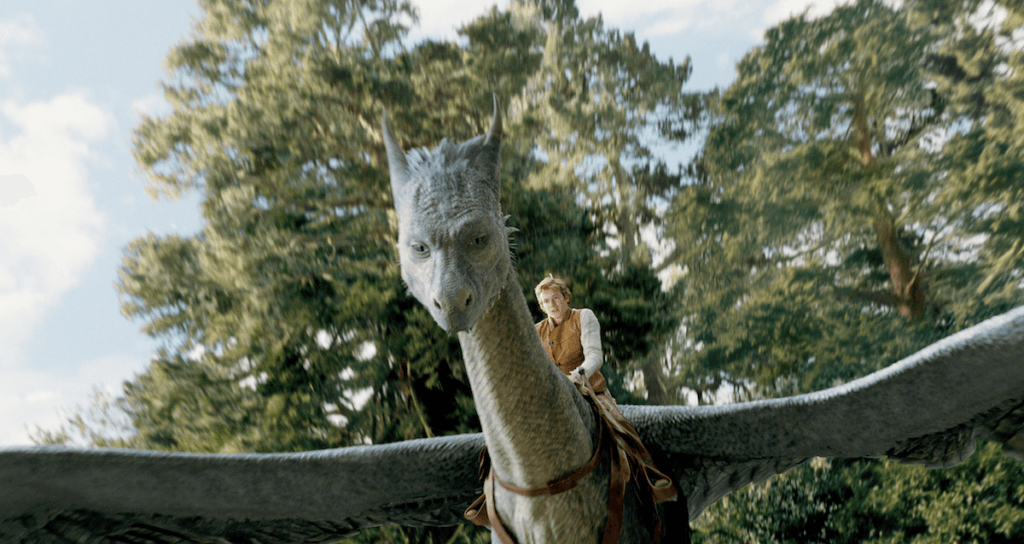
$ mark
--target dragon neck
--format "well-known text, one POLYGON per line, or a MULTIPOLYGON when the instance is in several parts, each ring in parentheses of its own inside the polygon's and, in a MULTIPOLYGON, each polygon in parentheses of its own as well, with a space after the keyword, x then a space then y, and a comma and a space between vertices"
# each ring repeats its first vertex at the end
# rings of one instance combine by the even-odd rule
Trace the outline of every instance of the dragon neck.
POLYGON ((493 466, 500 479, 524 487, 538 486, 575 470, 587 462, 592 452, 591 439, 594 422, 591 410, 568 379, 550 361, 541 344, 513 269, 496 300, 469 332, 460 333, 459 337, 477 409, 493 466))

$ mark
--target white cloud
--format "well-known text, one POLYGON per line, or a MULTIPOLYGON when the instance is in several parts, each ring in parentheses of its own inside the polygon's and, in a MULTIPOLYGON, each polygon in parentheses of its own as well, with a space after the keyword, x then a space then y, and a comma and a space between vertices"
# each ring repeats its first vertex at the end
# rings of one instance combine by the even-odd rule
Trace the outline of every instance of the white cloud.
POLYGON ((99 387, 115 396, 121 395, 121 383, 131 377, 126 375, 126 371, 137 373, 144 371, 144 362, 128 355, 112 355, 86 362, 73 371, 43 371, 31 369, 5 370, 0 385, 0 412, 4 417, 0 418, 0 447, 32 444, 28 435, 38 427, 47 431, 57 431, 64 421, 64 415, 54 407, 68 404, 73 401, 80 402, 78 407, 67 406, 64 412, 77 413, 79 408, 86 409, 95 387, 99 387))
POLYGON ((715 62, 718 68, 723 70, 735 66, 735 61, 727 53, 723 52, 718 54, 715 58, 715 62))
POLYGON ((645 34, 649 36, 658 36, 673 35, 687 30, 693 27, 694 21, 684 18, 667 18, 667 19, 656 22, 645 29, 645 34))
POLYGON ((111 116, 78 93, 60 95, 52 100, 24 104, 11 101, 0 102, 0 203, 0 304, 0 370, 9 370, 18 363, 22 343, 28 338, 46 310, 57 302, 64 293, 76 284, 97 253, 103 221, 87 185, 87 162, 94 157, 90 145, 105 138, 113 122, 111 116))
POLYGON ((8 50, 14 47, 34 44, 42 42, 42 33, 31 14, 22 14, 10 19, 0 19, 0 78, 4 78, 10 75, 11 68, 8 50))
MULTIPOLYGON (((757 10, 757 6, 732 0, 649 0, 645 2, 624 2, 620 0, 580 0, 576 3, 582 18, 589 18, 601 14, 606 26, 636 33, 641 38, 656 36, 670 36, 689 31, 695 28, 710 28, 732 24, 757 10)), ((417 40, 425 36, 453 40, 457 39, 456 28, 469 22, 496 5, 501 9, 508 8, 509 0, 491 1, 482 3, 477 0, 419 0, 414 3, 420 11, 420 28, 413 31, 413 39, 417 40)))
POLYGON ((172 108, 162 94, 154 93, 133 101, 132 104, 134 114, 140 118, 144 116, 151 117, 157 117, 166 115, 172 112, 172 108))
MULTIPOLYGON (((667 19, 678 20, 685 20, 687 14, 692 14, 704 5, 715 5, 716 3, 709 0, 648 0, 644 2, 624 2, 620 0, 578 0, 577 5, 582 17, 587 18, 601 13, 606 22, 616 22, 648 20, 653 16, 658 15, 660 20, 651 22, 663 22, 667 19)), ((733 0, 724 0, 719 3, 724 6, 732 4, 733 0)))
POLYGON ((740 2, 736 0, 652 0, 641 3, 622 2, 621 0, 579 0, 578 5, 582 17, 590 17, 601 13, 607 26, 636 32, 639 37, 672 37, 699 29, 716 33, 725 33, 739 25, 745 25, 752 14, 758 13, 760 2, 740 2))
POLYGON ((0 208, 12 206, 23 200, 36 196, 34 186, 26 176, 19 174, 10 174, 8 175, 0 175, 0 208))
MULTIPOLYGON (((830 13, 839 5, 848 4, 851 0, 787 0, 744 2, 736 0, 649 0, 645 2, 624 2, 620 0, 577 0, 577 6, 582 17, 587 18, 601 14, 607 27, 635 31, 639 37, 668 36, 691 31, 696 28, 711 30, 717 29, 724 35, 734 32, 737 27, 748 29, 758 41, 766 29, 807 10, 810 18, 820 18, 830 13)), ((420 13, 420 29, 414 29, 414 40, 425 36, 453 40, 457 39, 456 28, 469 22, 496 5, 501 9, 508 8, 509 0, 482 2, 478 0, 420 0, 414 2, 420 13)))
POLYGON ((411 38, 415 41, 428 37, 435 39, 455 41, 459 38, 456 31, 460 27, 482 15, 496 5, 501 9, 507 8, 509 4, 508 0, 484 2, 477 0, 413 0, 413 4, 419 9, 419 22, 418 29, 414 27, 411 38))
POLYGON ((778 0, 767 8, 764 15, 764 30, 794 16, 798 16, 806 10, 810 19, 816 19, 828 15, 840 5, 849 4, 851 0, 778 0))
MULTIPOLYGON (((587 18, 602 14, 606 26, 628 30, 639 30, 646 35, 669 34, 684 30, 702 22, 695 20, 694 14, 699 11, 704 14, 709 11, 727 13, 732 12, 737 0, 650 0, 640 3, 631 3, 618 0, 579 0, 577 4, 581 17, 587 18)), ((478 17, 495 6, 505 10, 509 5, 509 0, 492 0, 486 3, 475 0, 420 0, 414 2, 420 13, 419 31, 414 32, 414 39, 419 36, 457 40, 456 29, 478 17)))
MULTIPOLYGON (((807 9, 807 19, 814 20, 830 15, 837 7, 852 4, 854 0, 778 0, 765 9, 762 28, 758 30, 757 39, 763 37, 764 31, 792 17, 799 16, 807 9)), ((885 4, 895 9, 900 9, 903 0, 882 0, 885 4)))

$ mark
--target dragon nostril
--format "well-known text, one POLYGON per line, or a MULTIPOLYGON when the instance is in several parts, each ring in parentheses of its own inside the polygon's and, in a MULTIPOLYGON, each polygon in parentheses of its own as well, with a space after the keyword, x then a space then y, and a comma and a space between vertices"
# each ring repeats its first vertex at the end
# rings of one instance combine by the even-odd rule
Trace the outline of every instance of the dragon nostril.
POLYGON ((468 308, 472 303, 473 299, 473 295, 470 293, 466 296, 464 308, 468 308))
POLYGON ((434 306, 439 310, 441 310, 443 309, 441 305, 437 299, 434 299, 433 304, 434 302, 434 306))

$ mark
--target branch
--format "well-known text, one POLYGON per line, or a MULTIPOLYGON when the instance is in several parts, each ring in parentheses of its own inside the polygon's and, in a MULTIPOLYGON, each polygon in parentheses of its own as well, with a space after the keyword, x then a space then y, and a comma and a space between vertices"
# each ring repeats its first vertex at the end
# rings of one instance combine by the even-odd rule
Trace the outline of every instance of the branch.
POLYGON ((879 304, 890 307, 896 308, 901 304, 901 300, 892 293, 880 291, 870 291, 847 288, 834 287, 833 292, 836 298, 850 300, 858 302, 867 302, 879 304))
POLYGON ((912 277, 911 282, 917 282, 919 277, 924 269, 928 256, 936 241, 936 240, 940 238, 939 234, 947 227, 952 220, 947 220, 942 226, 942 227, 936 230, 932 238, 929 242, 924 252, 920 258, 917 269, 912 277))

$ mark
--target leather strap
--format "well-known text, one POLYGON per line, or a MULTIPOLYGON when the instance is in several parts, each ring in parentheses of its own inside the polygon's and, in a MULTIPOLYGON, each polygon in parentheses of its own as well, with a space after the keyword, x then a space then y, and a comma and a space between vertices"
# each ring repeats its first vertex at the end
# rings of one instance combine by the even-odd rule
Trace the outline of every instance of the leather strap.
MULTIPOLYGON (((608 513, 601 544, 616 544, 620 536, 624 514, 625 488, 631 477, 630 458, 625 442, 614 432, 612 420, 598 401, 591 384, 577 384, 579 390, 588 400, 595 411, 599 433, 598 442, 590 461, 578 470, 549 482, 541 487, 525 488, 501 481, 490 465, 484 484, 484 495, 475 501, 465 513, 465 517, 478 526, 490 525, 503 544, 517 544, 497 515, 494 497, 494 484, 495 480, 508 491, 525 496, 553 495, 567 491, 577 486, 579 481, 592 472, 599 462, 604 445, 606 428, 612 439, 609 449, 610 465, 610 475, 608 501, 608 513)), ((677 490, 668 477, 638 457, 636 471, 645 478, 655 503, 676 500, 677 490), (651 482, 652 472, 656 480, 651 482)), ((659 520, 654 527, 654 542, 660 542, 661 528, 659 520)), ((481 469, 484 469, 485 455, 481 452, 481 469)))
POLYGON ((484 490, 487 514, 493 531, 499 538, 503 544, 516 544, 514 538, 510 535, 496 512, 494 493, 494 482, 496 478, 492 467, 485 481, 484 490))
POLYGON ((501 480, 494 476, 493 467, 490 473, 497 482, 508 491, 525 496, 553 495, 567 491, 577 486, 579 481, 591 472, 598 465, 603 444, 604 427, 602 423, 599 427, 598 443, 595 448, 592 457, 584 466, 572 473, 550 481, 545 486, 530 488, 520 487, 501 480))
POLYGON ((602 544, 616 544, 619 540, 624 514, 625 488, 630 476, 628 458, 624 449, 613 443, 610 453, 611 461, 611 470, 608 495, 608 511, 602 544))
MULTIPOLYGON (((530 497, 548 494, 552 495, 564 492, 577 486, 579 481, 593 471, 599 462, 604 445, 605 423, 602 418, 597 417, 599 430, 598 442, 591 460, 575 472, 551 481, 544 486, 532 488, 524 488, 499 480, 491 466, 484 483, 484 494, 482 498, 486 509, 486 519, 483 515, 479 499, 466 511, 466 517, 478 525, 489 524, 495 534, 503 544, 516 544, 515 540, 504 526, 496 511, 494 495, 494 483, 496 482, 509 491, 521 495, 530 497)), ((608 506, 608 513, 601 544, 616 544, 620 536, 624 512, 625 487, 630 477, 629 462, 625 450, 613 441, 609 452, 611 459, 608 506)))

